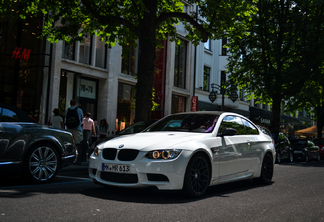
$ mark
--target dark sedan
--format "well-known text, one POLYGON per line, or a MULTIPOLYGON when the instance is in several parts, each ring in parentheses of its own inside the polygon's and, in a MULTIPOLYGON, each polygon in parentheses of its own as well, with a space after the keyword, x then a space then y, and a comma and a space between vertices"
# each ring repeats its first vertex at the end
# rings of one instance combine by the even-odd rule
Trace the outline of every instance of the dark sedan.
POLYGON ((319 147, 315 145, 312 141, 305 139, 292 139, 294 140, 290 140, 293 151, 294 156, 294 160, 302 160, 307 162, 308 161, 311 159, 317 160, 321 160, 320 159, 319 147))
POLYGON ((275 142, 276 156, 276 163, 280 163, 283 161, 293 162, 293 152, 289 139, 281 132, 276 134, 272 132, 272 136, 275 142))
POLYGON ((35 183, 44 183, 48 182, 54 178, 60 168, 72 163, 75 158, 76 146, 72 138, 72 134, 64 130, 57 129, 53 127, 48 127, 44 125, 34 123, 32 119, 20 109, 6 104, 0 103, 0 174, 20 174, 30 181, 35 183))

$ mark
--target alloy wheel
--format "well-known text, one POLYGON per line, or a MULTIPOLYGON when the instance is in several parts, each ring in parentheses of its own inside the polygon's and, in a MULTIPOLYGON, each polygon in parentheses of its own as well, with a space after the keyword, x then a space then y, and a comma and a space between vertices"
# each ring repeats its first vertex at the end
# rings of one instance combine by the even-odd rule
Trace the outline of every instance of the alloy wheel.
POLYGON ((32 151, 28 157, 27 161, 28 167, 28 172, 30 179, 36 182, 46 182, 53 178, 55 175, 58 169, 58 155, 56 151, 51 147, 47 146, 41 146, 32 150, 32 151))

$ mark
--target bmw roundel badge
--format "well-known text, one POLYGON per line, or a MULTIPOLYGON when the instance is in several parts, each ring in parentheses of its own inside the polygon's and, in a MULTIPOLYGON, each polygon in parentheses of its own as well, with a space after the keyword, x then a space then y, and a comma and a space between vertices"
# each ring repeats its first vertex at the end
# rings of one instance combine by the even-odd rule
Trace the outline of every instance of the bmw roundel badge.
POLYGON ((123 148, 124 146, 124 144, 122 144, 118 146, 120 147, 118 148, 123 148))

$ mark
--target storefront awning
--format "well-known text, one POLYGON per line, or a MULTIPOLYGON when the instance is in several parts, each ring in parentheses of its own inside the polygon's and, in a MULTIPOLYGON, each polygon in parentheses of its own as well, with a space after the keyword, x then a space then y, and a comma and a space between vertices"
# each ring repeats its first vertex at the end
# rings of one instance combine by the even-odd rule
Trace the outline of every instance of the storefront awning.
MULTIPOLYGON (((311 136, 316 137, 317 135, 317 126, 314 126, 304 129, 296 131, 295 134, 298 135, 307 136, 311 136)), ((324 131, 321 132, 324 134, 324 131)))

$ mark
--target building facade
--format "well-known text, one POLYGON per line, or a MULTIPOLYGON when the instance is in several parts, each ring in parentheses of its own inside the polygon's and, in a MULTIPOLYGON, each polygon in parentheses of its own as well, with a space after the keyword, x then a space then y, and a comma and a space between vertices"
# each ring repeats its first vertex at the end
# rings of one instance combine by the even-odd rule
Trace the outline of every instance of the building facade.
MULTIPOLYGON (((38 123, 46 124, 54 108, 59 108, 61 116, 68 107, 70 99, 76 99, 84 113, 89 112, 98 123, 105 118, 109 124, 109 133, 114 133, 130 125, 135 118, 135 92, 138 51, 135 46, 129 45, 123 47, 117 44, 110 48, 97 36, 86 36, 83 41, 70 44, 63 41, 51 44, 44 39, 37 38, 42 28, 42 18, 29 18, 16 24, 3 19, 0 24, 0 53, 1 57, 0 92, 2 96, 0 101, 17 106, 27 112, 31 112, 38 123)), ((177 28, 180 44, 167 40, 160 43, 164 46, 157 51, 157 58, 155 66, 154 83, 156 109, 152 113, 152 119, 158 119, 171 113, 200 110, 224 110, 239 113, 262 125, 270 126, 271 116, 270 110, 261 108, 253 101, 246 101, 243 91, 238 92, 238 97, 234 102, 225 95, 222 101, 222 92, 216 90, 216 100, 212 102, 209 97, 213 84, 220 86, 227 78, 225 74, 228 54, 225 47, 226 39, 210 41, 195 46, 185 38, 186 34, 184 26, 180 24, 177 28)), ((283 115, 282 119, 284 128, 302 120, 289 116, 283 115)), ((186 11, 195 11, 195 6, 186 5, 186 11)), ((303 117, 302 122, 310 120, 303 117)))

